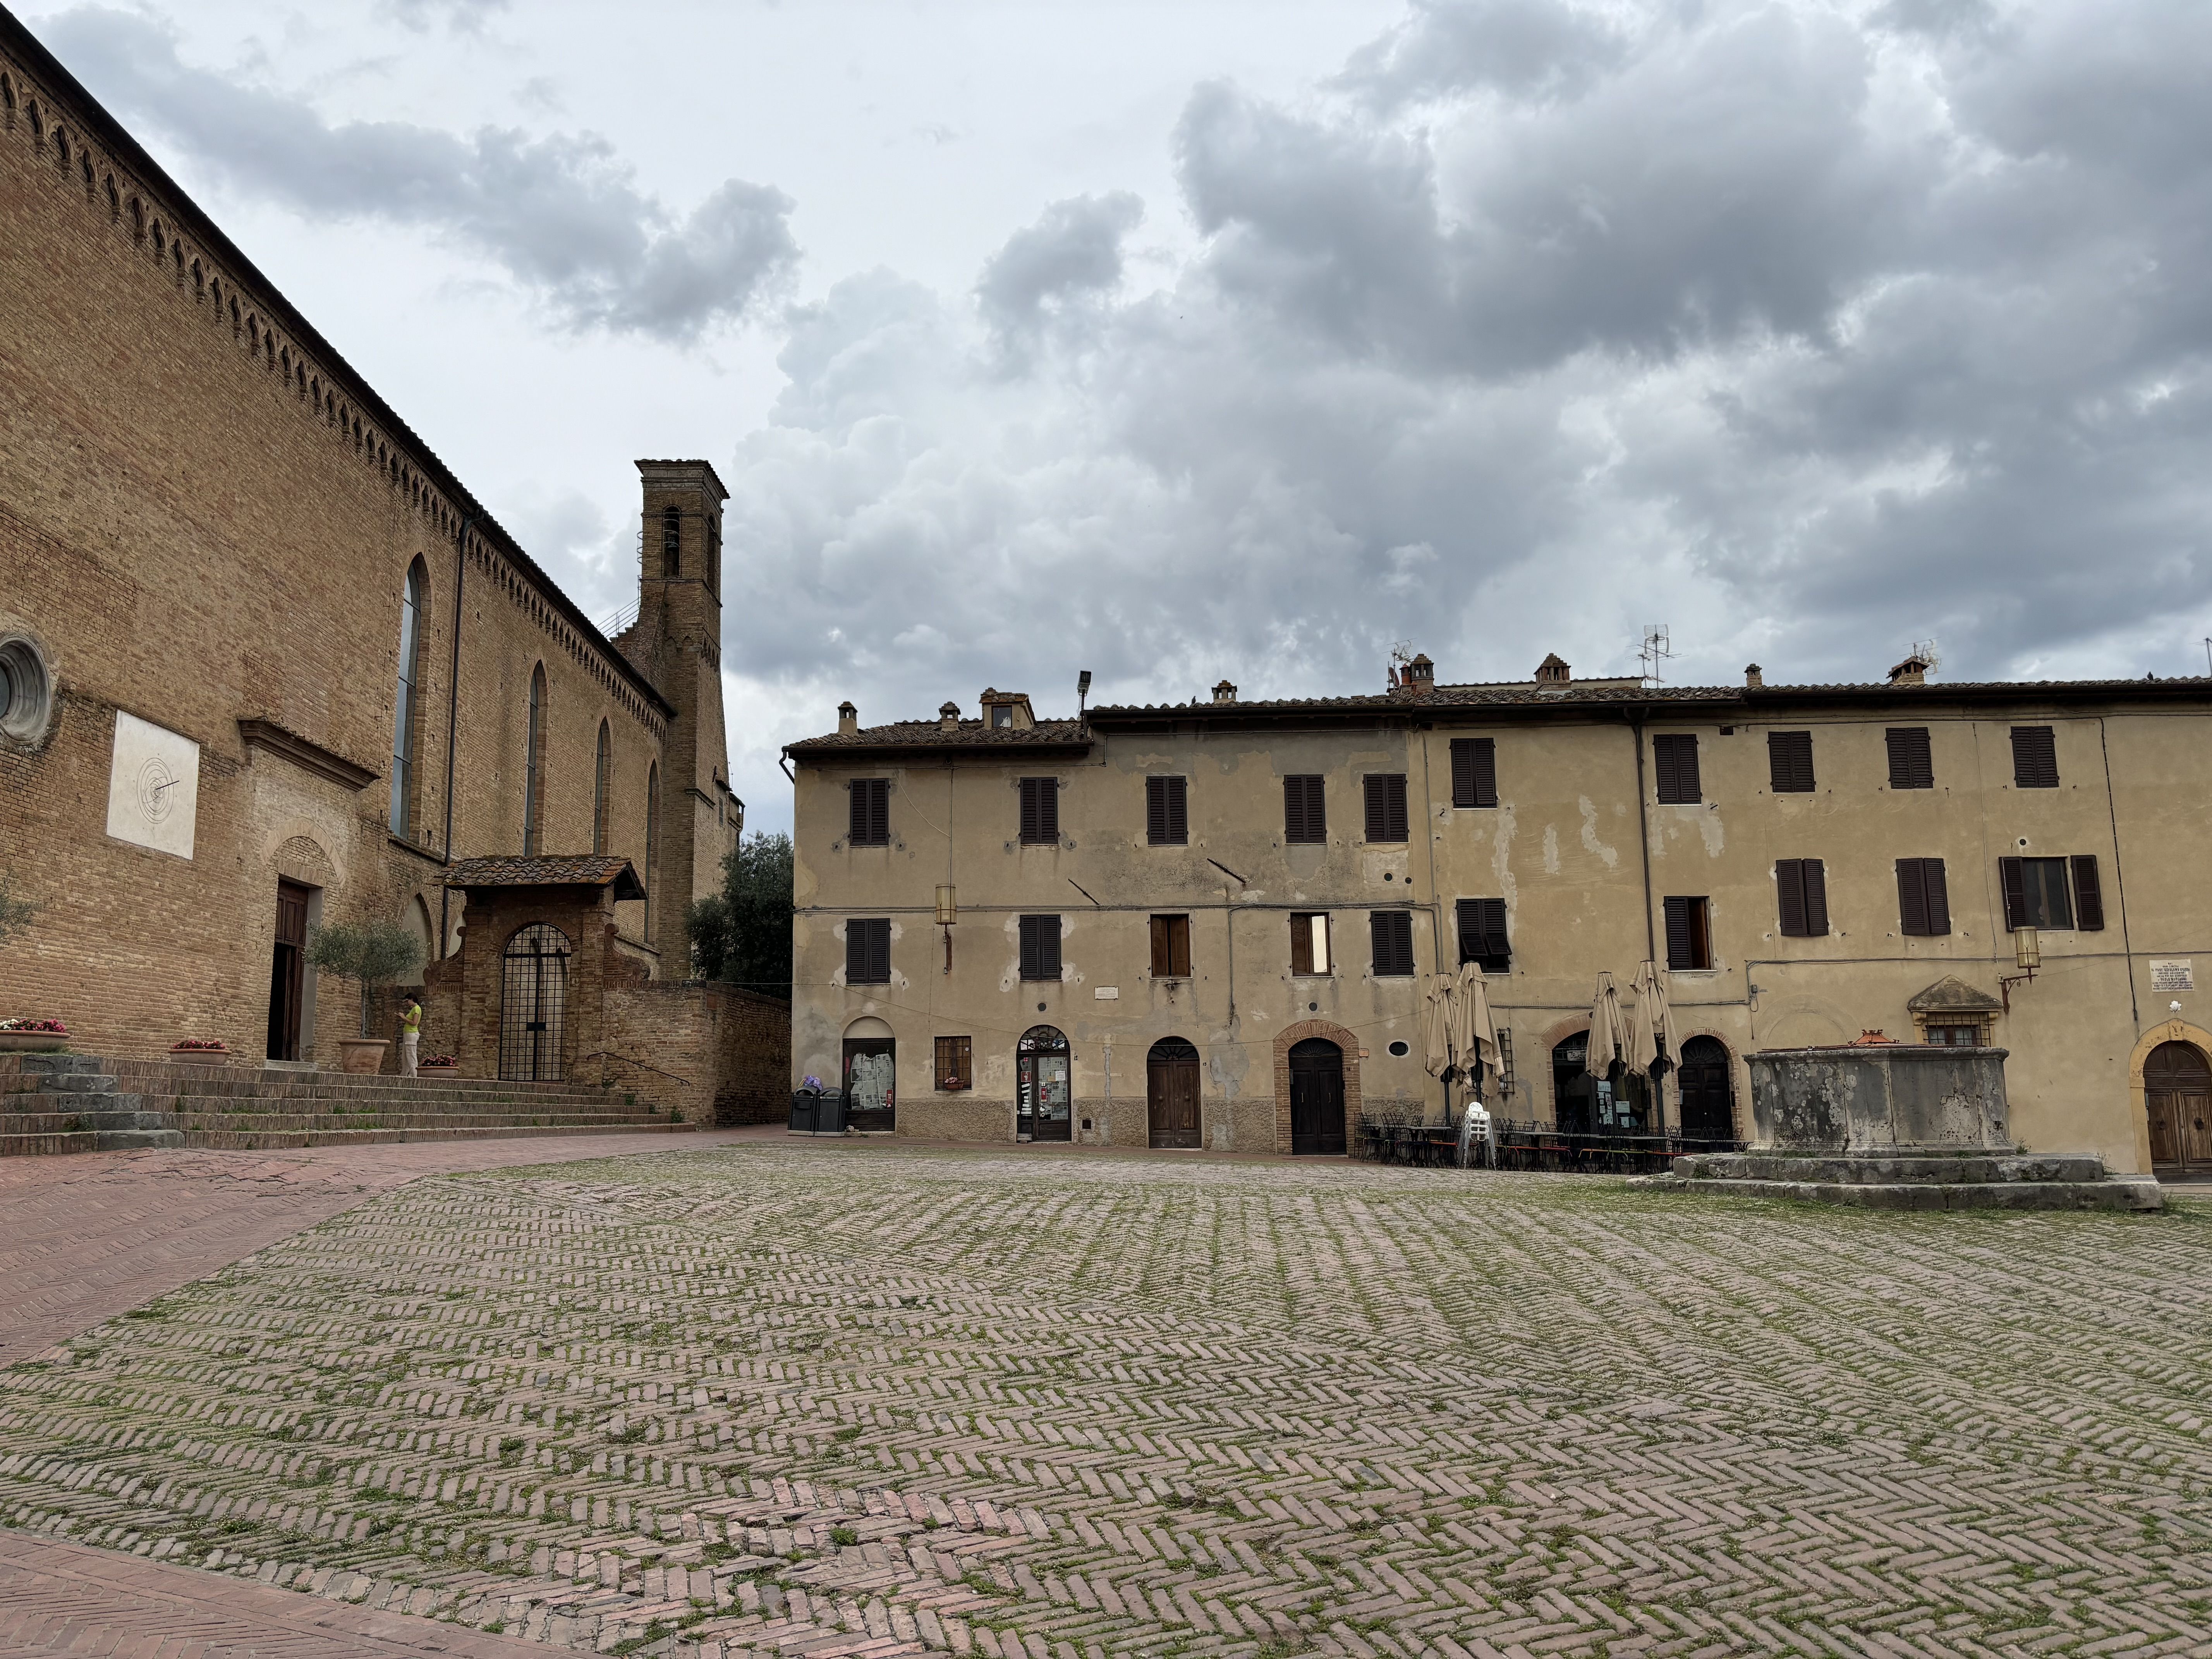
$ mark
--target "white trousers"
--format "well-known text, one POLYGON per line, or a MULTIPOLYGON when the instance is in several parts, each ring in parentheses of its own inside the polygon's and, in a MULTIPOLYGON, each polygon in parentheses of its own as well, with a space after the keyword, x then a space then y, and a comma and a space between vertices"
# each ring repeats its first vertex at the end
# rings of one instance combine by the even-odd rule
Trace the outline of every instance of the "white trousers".
POLYGON ((412 1078, 417 1075, 417 1060, 419 1048, 419 1033, 403 1033, 400 1038, 398 1064, 398 1075, 412 1078))

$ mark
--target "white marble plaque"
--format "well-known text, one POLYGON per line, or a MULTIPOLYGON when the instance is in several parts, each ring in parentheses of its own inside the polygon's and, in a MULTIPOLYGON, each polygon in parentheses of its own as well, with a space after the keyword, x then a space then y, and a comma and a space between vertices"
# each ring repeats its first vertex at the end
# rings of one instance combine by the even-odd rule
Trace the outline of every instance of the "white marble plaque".
POLYGON ((118 710, 114 734, 106 832, 111 837, 191 860, 193 854, 200 746, 193 740, 118 710))
POLYGON ((2192 958, 2152 958, 2149 963, 2152 990, 2160 992, 2193 991, 2192 958))
POLYGON ((1118 1000, 1118 987, 1102 986, 1094 988, 1094 1000, 1118 1000))

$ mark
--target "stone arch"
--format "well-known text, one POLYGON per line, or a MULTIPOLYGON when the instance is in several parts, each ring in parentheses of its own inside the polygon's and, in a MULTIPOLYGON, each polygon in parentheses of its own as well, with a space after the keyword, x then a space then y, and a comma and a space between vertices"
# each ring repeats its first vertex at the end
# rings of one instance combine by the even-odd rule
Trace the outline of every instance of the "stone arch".
POLYGON ((306 835, 294 835, 282 842, 276 849, 274 860, 278 875, 312 887, 330 888, 339 884, 340 875, 332 860, 319 843, 306 835))
POLYGON ((2131 1052, 2129 1063, 2129 1085, 2137 1173, 2148 1174, 2152 1168, 2145 1072, 2148 1060, 2154 1050, 2167 1042, 2188 1044, 2212 1060, 2212 1032, 2176 1017, 2146 1030, 2131 1052))
MULTIPOLYGON (((1718 1043, 1727 1056, 1730 1096, 1730 1107, 1738 1139, 1749 1140, 1751 1123, 1748 1066, 1742 1052, 1722 1031, 1707 1026, 1678 1030, 1677 1035, 1686 1050, 1692 1042, 1705 1039, 1718 1043)), ((1668 1107, 1671 1115, 1670 1126, 1679 1131, 1683 1123, 1679 1075, 1671 1068, 1668 1074, 1668 1107)))
POLYGON ((1363 1109, 1361 1072, 1363 1048, 1355 1031, 1323 1018, 1312 1018, 1291 1024, 1275 1034, 1273 1047, 1276 1152, 1288 1154, 1291 1145, 1290 1049, 1300 1042, 1317 1036, 1334 1042, 1343 1053, 1346 1138, 1356 1136, 1363 1109))

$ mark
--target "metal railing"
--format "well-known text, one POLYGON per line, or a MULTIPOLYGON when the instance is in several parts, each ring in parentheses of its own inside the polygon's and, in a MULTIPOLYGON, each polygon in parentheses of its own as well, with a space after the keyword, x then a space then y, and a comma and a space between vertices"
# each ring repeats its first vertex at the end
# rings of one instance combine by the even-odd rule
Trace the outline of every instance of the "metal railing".
MULTIPOLYGON (((1674 1158, 1686 1154, 1742 1151, 1745 1143, 1736 1139, 1688 1136, 1678 1131, 1656 1133, 1565 1132, 1546 1125, 1495 1121, 1496 1169, 1609 1174, 1662 1173, 1670 1168, 1674 1158)), ((1362 1120, 1356 1131, 1352 1156, 1381 1163, 1450 1167, 1457 1164, 1458 1130, 1442 1125, 1418 1125, 1362 1120)))

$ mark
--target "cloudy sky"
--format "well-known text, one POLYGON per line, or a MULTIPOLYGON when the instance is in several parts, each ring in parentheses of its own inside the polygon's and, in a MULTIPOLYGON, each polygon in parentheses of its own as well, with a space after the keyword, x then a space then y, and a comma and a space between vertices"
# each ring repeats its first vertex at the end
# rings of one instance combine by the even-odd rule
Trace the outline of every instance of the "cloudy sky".
POLYGON ((1428 652, 1444 680, 1524 678, 1547 649, 1587 672, 1633 672, 1641 624, 1669 625, 1676 681, 1868 679, 1930 637, 1949 678, 2204 672, 2212 611, 2212 8, 2197 0, 785 0, 785 4, 380 0, 313 5, 28 6, 27 20, 595 616, 635 597, 635 455, 704 454, 729 483, 726 656, 734 776, 759 828, 788 823, 778 745, 830 728, 843 696, 869 721, 925 716, 995 684, 1071 713, 1076 669, 1096 671, 1094 701, 1184 700, 1226 674, 1250 696, 1379 690, 1394 643, 1428 652))

